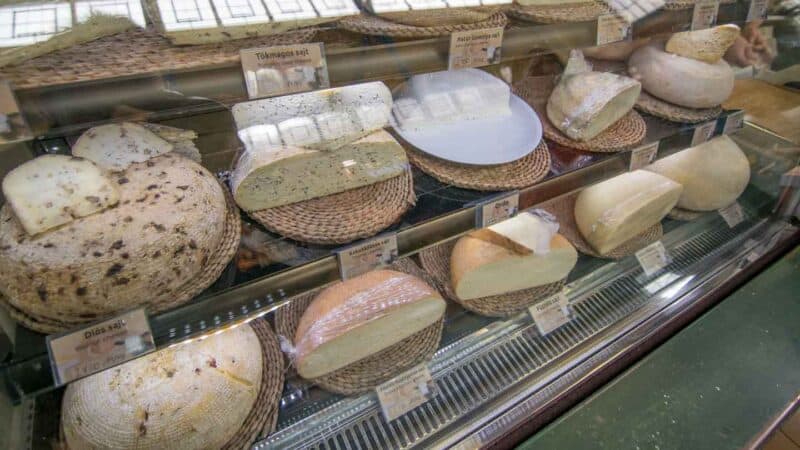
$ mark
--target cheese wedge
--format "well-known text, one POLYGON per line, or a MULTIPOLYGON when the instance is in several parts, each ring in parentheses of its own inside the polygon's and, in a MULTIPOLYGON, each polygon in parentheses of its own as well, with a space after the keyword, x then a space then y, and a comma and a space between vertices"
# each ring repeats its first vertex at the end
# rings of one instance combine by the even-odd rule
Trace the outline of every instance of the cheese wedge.
POLYGON ((747 157, 730 137, 723 135, 660 160, 644 169, 655 172, 683 185, 683 192, 677 204, 678 207, 696 211, 712 211, 731 205, 742 193, 750 181, 750 167, 747 157))
POLYGON ((673 34, 667 42, 665 48, 666 52, 712 64, 721 60, 725 53, 740 34, 740 30, 738 26, 734 24, 726 24, 707 29, 702 30, 682 32, 673 34))
POLYGON ((152 158, 173 151, 173 145, 141 125, 134 123, 126 122, 117 124, 108 124, 92 128, 83 133, 76 142, 72 149, 73 155, 90 160, 102 168, 111 171, 123 171, 132 164, 146 161, 152 158))
POLYGON ((576 200, 574 212, 576 223, 581 234, 598 253, 604 255, 659 222, 677 203, 683 189, 681 185, 663 176, 643 170, 635 170, 615 177, 589 187, 580 192, 576 200))
POLYGON ((236 203, 246 211, 255 211, 284 205, 328 195, 390 179, 403 173, 408 163, 405 153, 401 145, 386 131, 381 130, 332 152, 319 151, 297 147, 266 147, 249 148, 240 158, 232 174, 231 185, 236 203))
POLYGON ((320 292, 301 317, 294 339, 296 348, 295 363, 298 372, 303 378, 311 379, 320 377, 379 352, 434 324, 443 317, 446 305, 438 292, 421 280, 411 275, 389 270, 378 270, 336 284, 320 292))
POLYGON ((45 155, 20 165, 7 174, 2 183, 2 191, 15 216, 29 235, 34 235, 100 211, 118 203, 119 195, 116 186, 104 174, 102 170, 89 160, 65 155, 45 155))
POLYGON ((633 79, 611 73, 591 71, 581 52, 573 49, 564 73, 548 99, 546 109, 547 115, 552 124, 570 138, 579 141, 586 141, 592 139, 624 116, 633 108, 641 90, 641 84, 633 79))
POLYGON ((628 73, 641 82, 643 89, 652 95, 671 103, 691 108, 708 108, 718 106, 730 96, 734 83, 734 72, 723 59, 713 64, 665 52, 663 43, 654 43, 637 49, 630 57, 628 63, 628 73))

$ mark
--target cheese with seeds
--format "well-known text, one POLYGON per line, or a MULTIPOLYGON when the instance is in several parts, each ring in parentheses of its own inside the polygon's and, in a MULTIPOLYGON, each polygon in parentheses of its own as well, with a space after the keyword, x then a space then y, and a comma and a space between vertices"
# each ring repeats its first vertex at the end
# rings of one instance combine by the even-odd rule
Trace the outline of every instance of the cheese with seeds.
POLYGON ((129 122, 103 125, 89 129, 81 135, 72 148, 72 155, 91 160, 101 168, 112 171, 122 171, 134 163, 140 163, 157 156, 173 151, 173 145, 141 125, 129 122))

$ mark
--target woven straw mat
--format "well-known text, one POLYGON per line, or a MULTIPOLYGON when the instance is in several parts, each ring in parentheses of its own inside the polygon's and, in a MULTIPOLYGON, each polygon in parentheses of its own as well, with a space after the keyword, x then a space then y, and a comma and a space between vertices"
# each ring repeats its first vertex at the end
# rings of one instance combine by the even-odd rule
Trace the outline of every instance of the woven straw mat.
POLYGON ((501 8, 497 6, 486 6, 484 7, 467 7, 421 10, 403 11, 375 14, 379 17, 397 23, 417 27, 433 27, 445 25, 455 25, 468 24, 486 21, 493 15, 501 11, 501 8))
POLYGON ((521 20, 538 23, 548 24, 591 21, 596 19, 601 15, 613 12, 610 7, 603 3, 598 1, 593 3, 567 4, 544 6, 525 6, 514 4, 505 10, 508 15, 521 20))
POLYGON ((424 172, 444 183, 463 188, 484 191, 502 191, 521 188, 530 186, 540 181, 549 173, 551 165, 550 153, 543 138, 533 152, 514 162, 490 166, 472 166, 455 163, 443 160, 406 146, 406 152, 410 161, 424 172))
POLYGON ((531 76, 514 84, 513 88, 514 92, 528 103, 537 113, 541 121, 545 137, 563 146, 585 151, 604 153, 623 151, 636 145, 644 139, 646 134, 646 125, 643 118, 636 111, 632 110, 627 114, 591 140, 585 141, 575 141, 566 136, 551 123, 546 113, 546 101, 552 90, 552 83, 535 82, 531 76))
MULTIPOLYGON (((350 395, 368 391, 406 370, 431 358, 439 346, 444 320, 441 320, 429 327, 377 353, 324 376, 310 381, 329 391, 346 395, 350 395)), ((275 325, 280 335, 292 341, 303 312, 322 288, 320 288, 291 298, 291 303, 279 309, 275 316, 275 325)), ((390 269, 416 276, 424 280, 433 287, 437 285, 433 279, 408 258, 404 258, 391 265, 390 269)))
MULTIPOLYGON (((241 234, 241 223, 238 210, 228 190, 224 186, 222 190, 226 193, 227 207, 226 222, 222 238, 218 245, 217 250, 195 278, 189 281, 172 294, 170 301, 154 305, 146 305, 149 313, 161 312, 187 302, 207 288, 216 281, 238 250, 241 234)), ((0 305, 4 306, 14 320, 26 327, 42 333, 49 334, 65 331, 82 324, 94 321, 96 318, 91 319, 61 315, 56 318, 27 313, 8 303, 4 297, 0 296, 0 305)))
POLYGON ((0 77, 10 79, 17 89, 24 89, 121 77, 160 73, 164 71, 182 70, 230 64, 238 64, 240 60, 239 50, 245 48, 311 42, 317 29, 309 28, 273 35, 242 39, 222 43, 191 46, 175 46, 153 29, 136 29, 94 40, 32 59, 15 66, 0 69, 0 77))
POLYGON ((488 19, 483 21, 466 24, 446 25, 427 27, 411 26, 393 22, 374 15, 364 14, 344 18, 338 22, 338 27, 351 31, 369 35, 386 36, 396 38, 420 38, 446 36, 454 32, 490 28, 505 27, 508 20, 502 12, 497 12, 488 19))
POLYGON ((656 224, 622 244, 605 255, 599 255, 583 237, 578 229, 574 216, 575 202, 578 194, 577 192, 551 200, 538 206, 554 215, 559 221, 559 232, 580 252, 597 258, 612 259, 620 259, 632 255, 638 250, 660 239, 664 233, 660 223, 656 224))
POLYGON ((327 245, 342 244, 371 236, 396 222, 416 201, 413 185, 413 178, 409 169, 404 174, 385 181, 335 194, 273 208, 251 212, 250 216, 269 230, 297 241, 327 245))
POLYGON ((706 108, 698 109, 685 107, 673 104, 660 99, 647 93, 643 89, 635 105, 636 109, 660 118, 675 122, 692 124, 704 122, 718 117, 722 111, 721 107, 706 108))
POLYGON ((451 286, 450 259, 456 240, 452 240, 445 243, 426 249, 419 253, 420 260, 423 268, 434 277, 440 290, 450 299, 458 303, 468 310, 484 316, 497 317, 509 317, 526 310, 529 306, 562 290, 564 285, 564 280, 528 289, 491 296, 468 300, 462 300, 457 297, 451 286))

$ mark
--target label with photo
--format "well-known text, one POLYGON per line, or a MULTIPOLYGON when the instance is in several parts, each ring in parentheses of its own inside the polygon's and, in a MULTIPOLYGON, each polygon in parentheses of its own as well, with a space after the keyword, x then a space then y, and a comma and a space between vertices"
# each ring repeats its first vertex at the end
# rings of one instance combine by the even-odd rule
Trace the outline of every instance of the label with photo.
POLYGON ((376 391, 383 415, 387 422, 391 421, 435 397, 439 393, 426 364, 422 364, 376 387, 376 391))
POLYGON ((327 65, 323 43, 310 43, 245 49, 240 50, 241 62, 247 90, 250 99, 316 90, 330 87, 327 65))
POLYGON ((395 233, 388 233, 364 241, 357 244, 340 249, 335 252, 338 260, 341 280, 346 280, 376 269, 390 265, 397 259, 399 254, 397 244, 397 238, 395 233))
POLYGON ((503 35, 503 27, 494 28, 470 30, 451 33, 448 66, 448 70, 455 70, 459 69, 484 66, 499 63, 501 58, 503 35))
POLYGON ((519 191, 512 191, 489 200, 479 203, 476 208, 476 228, 482 228, 490 226, 508 219, 516 215, 519 208, 519 191))

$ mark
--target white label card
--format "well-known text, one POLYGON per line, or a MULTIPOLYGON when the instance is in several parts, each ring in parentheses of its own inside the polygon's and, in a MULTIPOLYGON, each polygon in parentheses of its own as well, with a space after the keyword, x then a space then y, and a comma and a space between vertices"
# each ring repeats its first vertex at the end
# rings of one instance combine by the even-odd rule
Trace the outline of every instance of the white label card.
POLYGON ((346 280, 357 276, 378 268, 387 266, 396 260, 399 254, 397 244, 397 238, 395 233, 381 235, 364 241, 357 244, 336 250, 341 279, 346 280))
POLYGON ((567 323, 571 320, 569 310, 569 301, 564 291, 529 307, 529 312, 533 319, 540 334, 546 335, 567 323))
POLYGON ((710 28, 716 24, 719 7, 719 0, 698 0, 694 7, 691 26, 691 31, 710 28))
POLYGON ((734 203, 726 207, 719 210, 718 211, 729 227, 732 228, 736 226, 744 221, 744 212, 741 206, 738 202, 734 202, 734 203))
POLYGON ((281 95, 320 89, 330 87, 327 65, 323 43, 302 44, 244 49, 240 50, 241 62, 249 99, 281 95))
POLYGON ((467 68, 484 66, 499 63, 501 58, 503 34, 503 27, 492 28, 455 32, 451 34, 449 53, 448 70, 453 70, 467 68))
POLYGON ((705 142, 709 140, 713 135, 716 128, 716 119, 702 124, 697 125, 694 131, 692 139, 691 146, 695 146, 705 142))
POLYGON ((660 141, 659 141, 642 146, 631 151, 630 160, 630 165, 629 170, 632 171, 642 168, 650 164, 655 160, 660 141))
POLYGON ((476 228, 482 228, 487 227, 511 218, 517 214, 519 207, 519 191, 514 191, 478 204, 476 208, 476 228))
POLYGON ((665 267, 671 262, 671 258, 661 241, 658 241, 636 252, 635 255, 643 270, 646 276, 650 276, 665 267))
POLYGON ((768 0, 751 0, 750 3, 747 16, 746 21, 749 22, 766 19, 767 18, 768 0))
POLYGON ((87 326, 79 330, 60 335, 49 335, 46 340, 56 387, 115 366, 154 351, 155 347, 152 334, 144 308, 139 308, 119 315, 113 318, 87 326))
POLYGON ((632 37, 631 32, 632 28, 630 23, 621 17, 615 14, 605 14, 598 16, 596 45, 600 46, 616 42, 628 40, 632 37))
POLYGON ((427 366, 422 364, 376 387, 376 391, 384 418, 388 422, 397 418, 430 400, 437 395, 438 391, 427 366))
POLYGON ((730 134, 742 129, 744 126, 744 111, 743 110, 732 113, 727 116, 723 130, 723 134, 730 134))

